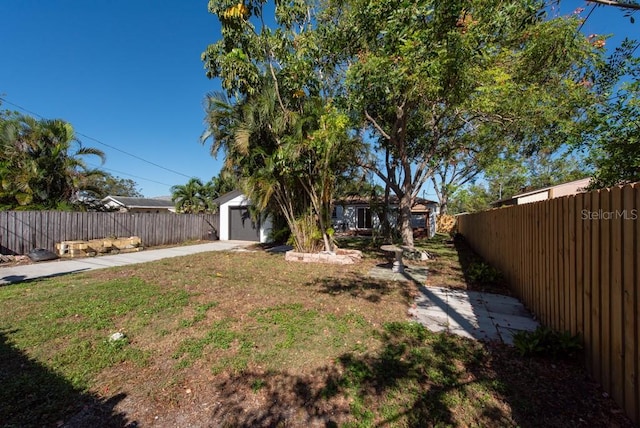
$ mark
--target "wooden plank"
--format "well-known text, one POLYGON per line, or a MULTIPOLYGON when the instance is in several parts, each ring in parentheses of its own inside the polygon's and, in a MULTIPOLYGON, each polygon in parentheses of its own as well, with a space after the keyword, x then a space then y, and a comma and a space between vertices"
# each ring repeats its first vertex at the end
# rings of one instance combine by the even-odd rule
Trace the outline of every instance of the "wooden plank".
POLYGON ((573 291, 572 276, 572 272, 575 273, 575 258, 572 252, 575 246, 575 234, 573 230, 574 218, 570 217, 574 214, 573 206, 574 202, 574 196, 563 198, 563 240, 564 244, 563 259, 563 277, 564 309, 565 323, 563 329, 575 334, 575 297, 573 291))
POLYGON ((536 223, 538 226, 538 235, 536 241, 536 259, 537 257, 536 266, 536 302, 538 319, 543 323, 545 322, 544 315, 544 306, 545 302, 544 297, 544 288, 545 284, 544 279, 545 271, 542 246, 544 241, 545 233, 543 226, 543 218, 544 212, 542 204, 535 204, 536 218, 536 223))
POLYGON ((538 315, 541 323, 545 324, 549 321, 545 318, 546 308, 546 296, 545 292, 546 282, 546 267, 544 261, 544 249, 543 249, 547 233, 544 220, 544 216, 546 215, 544 204, 536 204, 537 218, 537 222, 539 225, 539 235, 537 241, 537 265, 538 269, 537 276, 537 295, 536 299, 538 302, 538 315))
POLYGON ((611 385, 612 362, 611 355, 611 273, 611 226, 615 215, 611 203, 611 193, 609 189, 601 190, 601 198, 600 200, 603 217, 599 222, 600 228, 600 273, 601 329, 601 369, 602 377, 601 382, 604 389, 610 393, 612 392, 611 385))
POLYGON ((553 231, 552 226, 553 225, 551 204, 547 201, 543 202, 545 206, 545 216, 543 220, 545 224, 545 232, 543 246, 544 252, 545 278, 544 290, 545 294, 545 324, 548 326, 553 326, 553 309, 552 286, 552 277, 551 252, 553 251, 552 244, 553 231))
POLYGON ((634 188, 632 185, 625 186, 623 198, 623 207, 626 211, 627 219, 623 223, 624 249, 623 253, 624 261, 623 285, 624 297, 624 319, 625 339, 624 343, 625 363, 625 383, 624 388, 625 394, 624 407, 628 416, 638 425, 640 425, 640 296, 640 197, 640 185, 636 184, 634 188))
POLYGON ((550 301, 549 309, 550 315, 550 326, 555 329, 559 329, 558 293, 557 274, 557 254, 559 250, 558 235, 558 223, 556 205, 557 200, 550 200, 546 202, 550 205, 550 231, 548 249, 549 275, 550 289, 550 293, 549 297, 550 301))
MULTIPOLYGON (((600 382, 602 380, 601 369, 601 362, 600 315, 600 258, 600 223, 598 220, 590 219, 591 231, 591 258, 590 262, 591 270, 590 282, 591 292, 591 313, 590 317, 591 321, 591 371, 595 379, 600 382)), ((598 216, 600 207, 600 191, 593 191, 591 194, 591 216, 598 216)))
POLYGON ((575 325, 576 329, 575 334, 579 334, 584 342, 584 327, 583 320, 584 298, 584 237, 583 233, 585 220, 582 217, 584 206, 584 194, 578 194, 575 199, 574 223, 575 225, 575 276, 574 281, 575 289, 576 309, 575 318, 576 316, 575 325))
POLYGON ((536 262, 535 251, 535 243, 534 236, 538 235, 533 231, 537 231, 536 224, 536 219, 533 210, 530 205, 527 206, 528 218, 528 226, 529 230, 528 234, 527 253, 528 254, 527 261, 528 298, 530 311, 531 310, 538 316, 537 309, 535 305, 535 289, 536 285, 535 278, 535 274, 538 270, 534 268, 536 262))
POLYGON ((549 311, 550 325, 554 328, 558 328, 558 312, 556 308, 558 303, 557 292, 558 287, 556 282, 557 266, 558 239, 557 227, 558 225, 556 207, 556 200, 549 200, 551 217, 549 219, 549 238, 547 254, 549 270, 549 311))
POLYGON ((610 271, 611 284, 610 309, 610 333, 611 358, 610 362, 611 372, 611 394, 616 402, 624 406, 624 378, 625 374, 624 353, 624 336, 623 325, 624 315, 622 278, 623 262, 622 245, 623 210, 622 191, 620 187, 611 188, 610 209, 614 213, 610 223, 610 238, 611 242, 610 257, 611 262, 610 271))
POLYGON ((554 252, 554 272, 555 298, 554 307, 556 324, 556 328, 561 331, 564 331, 565 316, 564 309, 563 275, 564 269, 563 261, 564 245, 564 227, 562 215, 562 208, 563 198, 553 199, 555 224, 554 227, 554 239, 555 243, 554 252))
POLYGON ((523 231, 524 231, 523 238, 521 242, 520 255, 522 267, 521 268, 521 277, 519 281, 520 287, 520 293, 519 297, 528 309, 531 311, 532 309, 530 294, 531 284, 531 277, 529 273, 529 266, 531 259, 530 234, 530 219, 529 212, 524 205, 521 209, 522 213, 523 231))

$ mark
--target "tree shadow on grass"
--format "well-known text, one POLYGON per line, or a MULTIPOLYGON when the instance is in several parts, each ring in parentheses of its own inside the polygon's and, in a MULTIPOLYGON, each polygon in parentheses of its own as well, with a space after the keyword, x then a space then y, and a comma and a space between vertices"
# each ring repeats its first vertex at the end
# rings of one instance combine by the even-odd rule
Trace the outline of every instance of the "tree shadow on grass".
POLYGON ((129 421, 125 415, 114 411, 114 407, 125 397, 123 393, 106 399, 82 391, 72 385, 67 379, 45 367, 37 361, 31 358, 11 343, 7 336, 13 332, 0 330, 0 427, 57 427, 61 426, 70 428, 91 427, 135 427, 138 423, 129 421))
MULTIPOLYGON (((245 371, 226 377, 215 385, 215 390, 222 392, 216 398, 217 403, 210 416, 211 425, 247 427, 304 426, 331 427, 344 425, 371 426, 383 426, 396 425, 414 427, 462 425, 456 414, 461 408, 453 398, 471 384, 485 381, 469 374, 482 362, 483 354, 481 346, 468 346, 457 337, 432 334, 419 325, 412 323, 393 323, 386 326, 381 336, 381 348, 373 352, 359 355, 351 353, 340 355, 335 362, 305 375, 295 375, 282 371, 267 372, 245 371)), ((476 422, 480 425, 492 426, 510 418, 502 408, 489 404, 483 406, 476 422)))
POLYGON ((379 303, 384 296, 397 292, 405 299, 407 303, 412 302, 415 296, 416 288, 414 284, 408 282, 390 281, 380 280, 362 275, 354 275, 347 278, 341 278, 327 277, 319 278, 305 284, 305 286, 316 288, 318 292, 334 296, 347 294, 354 298, 366 300, 373 303, 379 303))
POLYGON ((520 426, 524 427, 607 426, 632 427, 630 423, 612 407, 611 400, 603 398, 597 386, 585 379, 583 371, 577 366, 519 357, 512 348, 501 345, 488 345, 447 334, 434 334, 414 322, 387 323, 379 336, 380 347, 363 354, 347 353, 338 356, 334 362, 302 374, 292 374, 283 369, 265 372, 255 368, 223 376, 214 382, 215 405, 207 416, 210 426, 265 427, 295 426, 316 427, 357 426, 385 427, 390 426, 421 427, 448 426, 520 426))
POLYGON ((268 427, 291 426, 336 427, 348 417, 349 407, 346 401, 338 398, 339 392, 338 388, 327 388, 327 385, 338 385, 339 375, 335 367, 323 367, 307 375, 293 375, 283 371, 260 372, 247 370, 224 378, 215 385, 215 389, 222 392, 216 398, 216 406, 210 415, 211 426, 256 427, 268 427))

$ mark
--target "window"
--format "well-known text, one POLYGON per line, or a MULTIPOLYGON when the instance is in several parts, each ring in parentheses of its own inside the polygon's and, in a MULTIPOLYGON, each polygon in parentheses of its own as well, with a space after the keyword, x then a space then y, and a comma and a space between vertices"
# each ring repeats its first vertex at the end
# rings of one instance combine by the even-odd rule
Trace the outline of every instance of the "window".
POLYGON ((357 207, 357 228, 362 229, 372 229, 372 220, 370 208, 366 207, 357 207))
POLYGON ((426 228, 426 222, 427 214, 425 213, 412 213, 411 216, 411 222, 412 228, 426 228))

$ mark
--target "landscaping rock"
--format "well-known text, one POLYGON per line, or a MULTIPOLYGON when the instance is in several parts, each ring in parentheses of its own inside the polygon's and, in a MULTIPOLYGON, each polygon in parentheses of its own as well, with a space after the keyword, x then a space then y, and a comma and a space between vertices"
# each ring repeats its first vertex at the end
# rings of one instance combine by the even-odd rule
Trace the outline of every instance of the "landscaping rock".
POLYGON ((317 253, 304 253, 292 251, 287 251, 285 254, 285 260, 289 261, 322 263, 341 264, 354 264, 362 259, 362 252, 358 250, 347 250, 339 249, 334 253, 325 252, 317 253))
POLYGON ((115 342, 126 339, 124 334, 120 332, 116 332, 109 336, 109 341, 111 342, 115 342))
POLYGON ((28 256, 31 260, 36 262, 41 261, 45 261, 57 259, 58 257, 54 252, 41 248, 37 248, 39 249, 34 249, 28 253, 28 256))

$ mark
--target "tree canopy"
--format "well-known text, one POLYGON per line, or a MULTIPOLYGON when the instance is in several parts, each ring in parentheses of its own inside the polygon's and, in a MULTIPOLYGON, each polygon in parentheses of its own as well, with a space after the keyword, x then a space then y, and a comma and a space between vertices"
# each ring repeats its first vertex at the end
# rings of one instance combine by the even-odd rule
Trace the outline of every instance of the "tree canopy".
MULTIPOLYGON (((433 0, 344 0, 275 2, 273 16, 265 16, 268 2, 255 0, 242 3, 225 0, 211 0, 208 7, 222 22, 222 39, 208 47, 202 57, 209 77, 221 79, 225 93, 207 97, 208 127, 203 140, 212 139, 212 153, 225 152, 225 168, 235 173, 253 200, 265 207, 272 204, 283 212, 295 237, 305 235, 296 229, 300 219, 311 213, 324 238, 326 248, 330 248, 328 228, 323 224, 339 176, 356 167, 366 168, 400 199, 400 231, 405 245, 412 246, 411 207, 426 181, 433 180, 442 201, 500 160, 550 153, 585 136, 585 119, 597 115, 588 107, 602 101, 602 93, 593 90, 593 74, 603 61, 604 43, 601 37, 586 37, 579 32, 579 16, 547 17, 545 3, 535 0, 514 0, 498 3, 488 0, 440 2, 433 0)), ((606 126, 617 123, 612 114, 606 126)))
POLYGON ((258 208, 276 211, 283 215, 292 233, 293 243, 299 250, 311 251, 317 248, 319 239, 327 251, 333 250, 329 217, 333 192, 339 176, 354 163, 350 161, 358 152, 358 142, 349 136, 349 117, 334 105, 333 77, 334 69, 331 61, 318 61, 322 55, 315 26, 318 21, 317 9, 305 1, 276 2, 272 25, 266 25, 273 19, 264 16, 266 2, 254 0, 240 4, 222 0, 211 0, 208 9, 219 17, 222 25, 222 39, 208 47, 202 56, 209 77, 219 77, 227 94, 210 94, 206 100, 208 129, 203 135, 203 142, 212 139, 212 154, 225 153, 225 170, 237 176, 239 184, 258 208))
POLYGON ((452 163, 470 165, 471 154, 493 152, 495 157, 515 144, 519 150, 533 151, 554 144, 573 128, 574 120, 591 100, 589 91, 580 83, 584 73, 584 67, 599 48, 577 32, 579 21, 575 18, 546 18, 541 1, 492 2, 488 1, 421 2, 355 0, 346 3, 348 10, 342 14, 350 23, 350 41, 341 48, 350 56, 345 82, 348 104, 371 139, 370 156, 362 163, 384 181, 399 198, 402 236, 405 245, 413 245, 410 217, 411 205, 426 181, 439 171, 450 178, 452 163))
POLYGON ((4 209, 70 209, 80 206, 79 196, 82 191, 93 191, 92 181, 97 177, 105 176, 102 170, 88 168, 84 160, 88 156, 98 157, 103 162, 105 158, 104 153, 97 149, 85 146, 78 140, 71 124, 59 119, 38 119, 25 115, 14 113, 4 113, 0 119, 0 206, 4 209))

